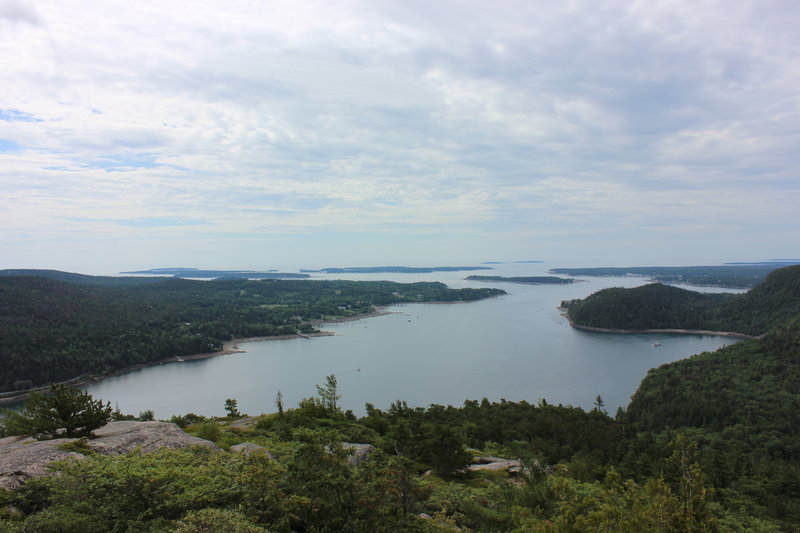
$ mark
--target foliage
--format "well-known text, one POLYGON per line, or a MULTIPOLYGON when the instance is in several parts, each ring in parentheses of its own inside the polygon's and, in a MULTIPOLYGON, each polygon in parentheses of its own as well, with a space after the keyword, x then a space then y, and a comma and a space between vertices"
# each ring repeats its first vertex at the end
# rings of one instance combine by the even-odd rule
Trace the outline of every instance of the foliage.
POLYGON ((324 407, 329 414, 334 415, 339 413, 338 400, 342 397, 337 391, 337 380, 335 374, 326 376, 326 384, 323 386, 317 385, 316 388, 324 407))
POLYGON ((92 435, 93 430, 100 428, 110 420, 113 411, 109 402, 104 405, 102 401, 93 399, 89 393, 63 385, 53 385, 48 393, 32 393, 22 412, 6 411, 0 431, 6 435, 29 435, 39 440, 60 437, 87 437, 92 435))
POLYGON ((237 418, 245 416, 238 411, 238 403, 236 399, 228 398, 225 402, 224 408, 227 413, 229 418, 237 418))
POLYGON ((183 519, 179 521, 177 527, 170 533, 269 533, 265 529, 258 526, 249 521, 245 516, 238 512, 232 510, 208 508, 189 512, 183 519))

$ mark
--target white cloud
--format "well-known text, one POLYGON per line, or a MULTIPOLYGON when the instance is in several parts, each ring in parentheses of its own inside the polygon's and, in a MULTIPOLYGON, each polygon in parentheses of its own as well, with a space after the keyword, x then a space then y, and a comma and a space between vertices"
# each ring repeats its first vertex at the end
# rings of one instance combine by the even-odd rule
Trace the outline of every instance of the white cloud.
POLYGON ((0 153, 0 218, 4 230, 0 245, 81 234, 87 244, 94 238, 188 238, 201 235, 327 234, 332 231, 425 233, 442 240, 499 232, 518 235, 532 246, 548 232, 580 237, 588 232, 682 233, 680 228, 697 228, 698 238, 710 238, 722 228, 768 221, 797 225, 795 165, 800 117, 798 39, 791 20, 800 10, 793 2, 567 2, 560 6, 512 1, 490 6, 481 2, 226 2, 22 2, 0 2, 0 138, 19 148, 0 153))

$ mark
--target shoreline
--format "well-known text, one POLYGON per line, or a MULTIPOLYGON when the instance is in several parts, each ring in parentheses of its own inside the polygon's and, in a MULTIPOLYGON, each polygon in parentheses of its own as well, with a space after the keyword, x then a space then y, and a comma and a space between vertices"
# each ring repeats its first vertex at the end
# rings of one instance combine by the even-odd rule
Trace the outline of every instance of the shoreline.
POLYGON ((650 329, 636 330, 626 329, 604 328, 580 325, 573 322, 568 315, 566 309, 562 308, 558 308, 567 320, 570 326, 576 329, 593 332, 624 334, 651 333, 709 335, 735 337, 745 339, 754 339, 759 337, 750 335, 733 332, 706 330, 675 329, 671 328, 665 329, 650 329))
MULTIPOLYGON (((334 336, 335 333, 328 331, 318 331, 313 333, 272 336, 262 336, 238 338, 223 342, 222 348, 218 351, 165 358, 160 360, 130 366, 99 376, 81 376, 57 384, 70 384, 78 387, 82 387, 88 384, 98 383, 106 379, 118 376, 136 370, 158 365, 205 359, 239 353, 243 353, 247 351, 238 348, 239 344, 251 342, 289 340, 301 338, 310 339, 316 337, 334 336)), ((375 311, 347 317, 313 321, 306 323, 315 327, 327 324, 341 323, 392 314, 395 312, 386 310, 390 306, 376 306, 375 311)), ((0 406, 22 402, 27 399, 31 393, 47 390, 51 385, 34 388, 11 396, 0 397, 0 406)))

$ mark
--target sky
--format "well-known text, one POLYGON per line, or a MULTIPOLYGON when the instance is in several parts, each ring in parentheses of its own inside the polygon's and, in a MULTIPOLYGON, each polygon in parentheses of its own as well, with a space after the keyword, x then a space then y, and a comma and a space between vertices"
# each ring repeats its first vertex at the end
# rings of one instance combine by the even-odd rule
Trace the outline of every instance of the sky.
POLYGON ((92 273, 159 267, 243 268, 263 269, 393 265, 440 266, 496 261, 543 260, 565 266, 690 265, 800 257, 800 32, 800 3, 795 0, 607 0, 503 0, 227 1, 0 0, 0 268, 47 268, 92 273))

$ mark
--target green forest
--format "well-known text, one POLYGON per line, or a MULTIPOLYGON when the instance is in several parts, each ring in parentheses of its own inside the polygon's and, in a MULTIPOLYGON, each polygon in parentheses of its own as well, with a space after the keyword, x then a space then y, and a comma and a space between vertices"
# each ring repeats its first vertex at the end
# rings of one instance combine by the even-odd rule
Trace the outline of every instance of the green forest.
MULTIPOLYGON (((16 391, 93 374, 103 374, 172 357, 218 351, 224 342, 234 338, 288 335, 313 332, 320 321, 372 312, 375 307, 403 302, 472 301, 502 294, 500 289, 450 289, 442 283, 397 283, 385 281, 253 280, 224 280, 204 281, 180 279, 121 277, 99 277, 53 271, 37 271, 40 275, 11 275, 6 270, 0 281, 0 391, 16 391)), ((16 274, 29 274, 36 271, 17 271, 16 274)))
MULTIPOLYGON (((197 533, 204 532, 559 532, 800 532, 800 312, 796 309, 800 268, 792 267, 777 271, 749 293, 700 303, 670 290, 662 293, 675 300, 675 311, 697 307, 700 313, 744 327, 759 337, 650 370, 627 407, 609 414, 599 396, 592 410, 547 403, 469 400, 460 406, 411 407, 401 401, 379 408, 368 403, 363 418, 341 409, 339 400, 346 395, 332 375, 296 407, 284 407, 280 392, 268 414, 242 419, 234 398, 226 401, 227 418, 208 418, 191 412, 171 420, 192 434, 215 442, 222 451, 196 448, 107 456, 93 453, 82 439, 69 442, 70 450, 84 450, 85 460, 61 462, 54 467, 60 475, 33 479, 18 490, 0 493, 0 530, 12 533, 72 531, 197 533), (521 468, 492 471, 467 468, 479 457, 520 459, 521 468), (353 450, 342 443, 372 444, 376 451, 362 462, 352 461, 353 450), (239 442, 257 443, 271 453, 234 454, 226 451, 239 442)), ((152 419, 152 413, 141 413, 139 419, 152 419)), ((132 418, 116 411, 116 418, 132 418)))
POLYGON ((601 328, 627 330, 672 329, 707 330, 731 332, 752 336, 762 335, 775 326, 800 312, 800 265, 787 267, 771 272, 763 282, 744 294, 705 294, 656 283, 630 289, 620 288, 603 289, 584 299, 562 302, 562 307, 567 308, 569 318, 574 325, 601 328))

